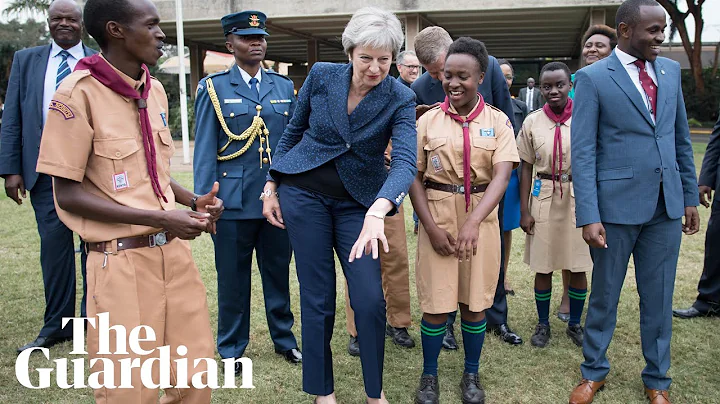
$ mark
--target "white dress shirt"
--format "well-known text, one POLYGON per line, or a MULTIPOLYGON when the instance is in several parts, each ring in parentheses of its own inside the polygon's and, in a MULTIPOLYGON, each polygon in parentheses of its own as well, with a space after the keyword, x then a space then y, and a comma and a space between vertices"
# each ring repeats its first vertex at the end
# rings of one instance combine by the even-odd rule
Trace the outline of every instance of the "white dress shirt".
MULTIPOLYGON (((248 73, 238 66, 238 68, 244 81, 248 87, 249 89, 250 87, 250 83, 249 83, 252 77, 248 73)), ((259 93, 260 85, 262 78, 262 69, 258 69, 258 70, 254 78, 256 78, 258 82, 256 83, 258 93, 259 93)))
POLYGON ((525 101, 527 105, 529 111, 533 111, 534 110, 533 99, 533 94, 534 88, 529 88, 528 86, 526 94, 526 99, 525 101))
MULTIPOLYGON (((639 76, 640 68, 633 63, 639 59, 623 51, 617 46, 615 50, 616 55, 625 68, 629 76, 642 98, 649 112, 652 110, 652 105, 641 84, 639 76)), ((645 69, 652 81, 657 86, 658 81, 655 72, 653 62, 646 61, 645 69)), ((651 117, 655 122, 655 116, 651 113, 651 117)))
MULTIPOLYGON (((47 115, 49 110, 49 104, 53 97, 56 90, 57 71, 62 61, 62 57, 58 55, 63 49, 52 40, 51 48, 45 75, 43 99, 43 126, 47 119, 47 115)), ((79 60, 85 57, 84 47, 82 42, 67 50, 70 55, 67 60, 67 62, 71 70, 73 70, 79 60)))

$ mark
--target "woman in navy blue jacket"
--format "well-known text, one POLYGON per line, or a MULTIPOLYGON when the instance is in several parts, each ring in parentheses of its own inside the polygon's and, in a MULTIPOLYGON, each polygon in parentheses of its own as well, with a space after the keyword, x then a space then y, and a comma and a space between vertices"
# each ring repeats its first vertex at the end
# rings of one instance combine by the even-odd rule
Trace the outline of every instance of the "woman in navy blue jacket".
POLYGON ((275 151, 268 181, 262 195, 264 216, 275 226, 287 228, 294 251, 300 290, 303 351, 303 390, 317 396, 317 403, 335 403, 330 342, 334 325, 336 286, 333 250, 338 256, 348 283, 351 306, 355 312, 365 389, 369 403, 386 403, 381 387, 384 355, 385 309, 378 256, 380 245, 387 252, 389 248, 384 233, 384 216, 394 213, 405 197, 416 173, 416 141, 415 102, 413 92, 387 74, 404 40, 401 24, 394 14, 375 8, 363 8, 355 13, 342 34, 342 43, 350 60, 348 64, 318 63, 314 65, 299 94, 296 110, 275 151), (389 173, 384 166, 384 151, 391 140, 393 147, 389 173))

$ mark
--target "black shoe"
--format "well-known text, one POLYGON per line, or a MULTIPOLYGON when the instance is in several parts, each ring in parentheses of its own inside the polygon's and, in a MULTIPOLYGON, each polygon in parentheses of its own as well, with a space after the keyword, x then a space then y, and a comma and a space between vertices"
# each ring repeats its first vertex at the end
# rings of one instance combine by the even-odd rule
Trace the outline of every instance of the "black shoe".
POLYGON ((399 328, 393 327, 388 324, 386 327, 386 335, 392 337, 392 339, 395 344, 405 348, 411 348, 415 346, 415 342, 409 334, 406 328, 399 328))
POLYGON ((584 331, 582 327, 578 323, 573 325, 568 325, 566 332, 567 335, 577 347, 582 347, 584 335, 584 331))
POLYGON ((708 311, 704 312, 698 310, 692 306, 687 309, 683 309, 673 310, 673 316, 684 319, 689 319, 699 317, 720 317, 720 308, 710 308, 708 311))
POLYGON ((348 345, 348 351, 349 355, 354 356, 356 357, 360 355, 360 349, 357 337, 351 336, 350 337, 348 345))
POLYGON ((235 365, 235 375, 236 377, 241 375, 242 373, 242 363, 238 362, 236 362, 235 365))
POLYGON ((531 338, 531 345, 542 348, 546 346, 549 342, 551 335, 550 326, 545 324, 538 324, 534 333, 531 338))
POLYGON ((33 341, 17 349, 18 354, 22 352, 27 349, 34 348, 49 348, 55 345, 70 341, 72 340, 72 336, 64 337, 43 337, 39 336, 33 341))
POLYGON ((439 404, 439 385, 437 376, 423 374, 421 377, 419 386, 416 392, 415 403, 418 404, 439 404))
POLYGON ((458 347, 454 333, 454 327, 451 325, 447 325, 446 331, 442 342, 443 348, 449 350, 457 350, 458 347))
POLYGON ((302 362, 302 355, 300 351, 296 348, 294 348, 283 352, 281 351, 276 351, 279 355, 283 356, 287 361, 293 364, 297 364, 302 362))
POLYGON ((494 334, 499 336, 503 341, 512 345, 519 345, 523 343, 522 338, 511 330, 507 324, 499 324, 501 325, 491 326, 486 328, 494 334))
POLYGON ((463 373, 460 385, 462 401, 463 404, 483 404, 485 401, 485 393, 483 388, 479 381, 479 375, 476 373, 473 374, 469 373, 463 373))

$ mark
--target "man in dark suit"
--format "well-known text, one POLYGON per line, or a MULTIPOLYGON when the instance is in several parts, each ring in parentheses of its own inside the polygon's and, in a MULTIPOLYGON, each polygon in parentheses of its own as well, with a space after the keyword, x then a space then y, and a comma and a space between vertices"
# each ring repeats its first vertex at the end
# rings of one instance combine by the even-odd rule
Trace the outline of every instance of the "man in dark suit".
POLYGON ((707 208, 712 200, 712 209, 706 233, 704 268, 698 286, 698 296, 695 302, 689 309, 673 311, 674 317, 685 318, 690 318, 708 316, 720 317, 720 202, 717 197, 712 198, 712 192, 720 189, 720 119, 718 119, 710 138, 703 161, 699 179, 699 185, 700 203, 707 208))
POLYGON ((535 81, 533 77, 528 78, 526 83, 527 87, 520 89, 518 98, 524 102, 527 106, 529 111, 531 112, 540 108, 544 105, 544 100, 542 96, 541 91, 537 88, 535 88, 535 81))
MULTIPOLYGON (((444 67, 446 54, 452 40, 448 32, 440 27, 434 26, 423 29, 415 38, 415 52, 419 61, 427 71, 410 86, 415 91, 417 104, 416 113, 418 117, 431 108, 444 100, 446 96, 442 87, 442 74, 444 67)), ((484 80, 477 88, 487 103, 493 105, 504 112, 512 125, 514 112, 510 95, 504 76, 497 60, 493 56, 489 56, 489 61, 484 80)), ((506 292, 504 286, 504 266, 501 262, 501 269, 493 305, 490 309, 486 310, 487 329, 499 336, 503 341, 513 345, 522 344, 522 339, 507 326, 507 305, 506 292)), ((453 326, 456 313, 449 314, 443 348, 453 350, 457 349, 453 326)), ((501 241, 501 249, 504 255, 504 245, 501 241)), ((503 208, 502 201, 499 208, 501 212, 503 208)), ((501 225, 502 229, 502 215, 500 215, 501 225)))
MULTIPOLYGON (((20 206, 29 190, 41 240, 41 252, 40 256, 45 292, 46 307, 44 317, 44 325, 36 339, 22 347, 17 352, 34 347, 48 347, 69 340, 72 334, 70 328, 62 329, 62 317, 75 317, 75 285, 76 281, 73 234, 59 219, 55 209, 51 176, 36 173, 41 135, 51 99, 57 87, 64 78, 71 73, 78 60, 96 52, 84 46, 81 40, 83 29, 81 8, 73 0, 57 0, 50 4, 48 22, 52 44, 22 50, 15 53, 6 96, 4 119, 0 136, 0 174, 5 180, 5 190, 7 195, 20 206)), ((84 316, 84 294, 80 314, 84 316)), ((85 253, 81 258, 84 267, 85 253)))
POLYGON ((414 51, 407 50, 399 53, 396 59, 396 64, 399 74, 397 78, 398 81, 408 87, 410 87, 414 81, 416 81, 420 72, 420 65, 418 60, 414 51))
POLYGON ((618 9, 616 20, 619 43, 611 55, 578 71, 575 77, 576 90, 572 114, 572 169, 576 208, 576 221, 590 250, 594 265, 583 346, 584 361, 581 366, 582 379, 570 396, 569 404, 589 404, 604 384, 611 367, 606 355, 615 329, 618 305, 630 257, 634 259, 637 290, 640 301, 640 336, 646 365, 641 375, 650 404, 668 404, 670 348, 672 329, 672 299, 682 234, 695 234, 699 229, 698 188, 678 62, 658 56, 660 46, 665 39, 666 17, 664 9, 654 0, 626 0, 618 9))

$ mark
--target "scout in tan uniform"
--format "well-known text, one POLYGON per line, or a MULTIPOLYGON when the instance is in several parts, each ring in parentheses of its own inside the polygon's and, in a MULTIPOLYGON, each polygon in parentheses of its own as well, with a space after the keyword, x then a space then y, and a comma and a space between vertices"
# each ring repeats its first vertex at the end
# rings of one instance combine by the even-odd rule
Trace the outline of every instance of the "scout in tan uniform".
POLYGON ((518 136, 519 155, 523 161, 520 186, 521 200, 521 227, 526 232, 525 261, 535 273, 535 296, 539 322, 530 342, 536 347, 545 347, 550 338, 549 311, 553 271, 566 269, 571 271, 569 291, 570 303, 570 317, 566 333, 576 345, 582 346, 583 330, 580 321, 587 292, 586 272, 592 268, 589 250, 583 239, 581 229, 577 229, 575 223, 575 201, 572 181, 570 147, 570 132, 572 104, 568 94, 572 86, 568 67, 560 62, 552 62, 543 67, 540 78, 540 88, 547 102, 544 107, 528 115, 518 136), (537 173, 533 180, 533 167, 537 173))
POLYGON ((465 370, 460 384, 463 403, 484 403, 485 394, 478 377, 479 359, 484 339, 486 324, 484 311, 492 305, 499 275, 501 254, 499 233, 498 204, 506 189, 512 170, 519 161, 512 126, 507 116, 499 110, 485 103, 477 88, 483 80, 488 63, 488 55, 483 42, 463 37, 450 46, 444 68, 443 88, 447 96, 444 103, 423 115, 418 122, 418 175, 410 190, 412 202, 421 222, 417 246, 416 277, 418 296, 423 314, 421 328, 424 362, 423 372, 415 399, 416 403, 438 403, 437 361, 446 327, 447 313, 455 311, 459 303, 462 319, 461 326, 465 351, 465 370))
MULTIPOLYGON (((132 388, 107 388, 108 384, 120 385, 120 358, 139 358, 141 363, 150 357, 158 357, 158 347, 170 345, 171 385, 191 386, 192 375, 206 369, 205 362, 193 368, 195 358, 215 358, 205 289, 191 255, 188 239, 196 237, 204 231, 212 231, 222 210, 222 201, 216 198, 217 186, 209 194, 198 197, 170 179, 169 164, 174 148, 167 122, 168 103, 162 84, 150 76, 145 64, 154 65, 162 54, 161 47, 165 36, 158 26, 159 18, 156 8, 150 0, 88 0, 84 10, 85 25, 104 53, 81 60, 72 74, 65 79, 53 98, 42 139, 37 171, 53 176, 57 210, 61 220, 87 242, 88 318, 108 312, 111 326, 123 325, 127 332, 141 325, 152 327, 156 340, 141 342, 142 349, 154 352, 142 356, 128 349, 129 354, 99 355, 99 330, 88 326, 88 350, 90 358, 106 357, 114 363, 114 380, 103 380, 106 387, 94 390, 97 403, 157 403, 159 391, 142 386, 139 367, 132 369, 132 388), (175 360, 184 358, 189 362, 187 375, 179 381, 175 360), (175 210, 175 202, 195 208, 199 211, 175 210)), ((209 403, 211 390, 191 388, 166 388, 162 403, 209 403)), ((116 352, 118 334, 110 331, 109 352, 116 352)), ((156 364, 152 380, 158 381, 159 368, 156 364)), ((103 362, 98 361, 91 371, 101 370, 103 362)))

